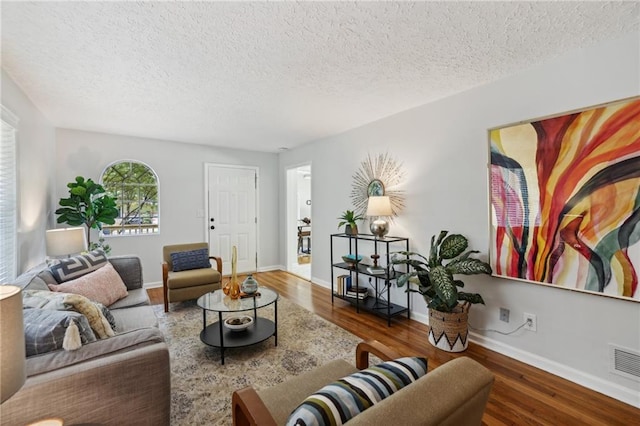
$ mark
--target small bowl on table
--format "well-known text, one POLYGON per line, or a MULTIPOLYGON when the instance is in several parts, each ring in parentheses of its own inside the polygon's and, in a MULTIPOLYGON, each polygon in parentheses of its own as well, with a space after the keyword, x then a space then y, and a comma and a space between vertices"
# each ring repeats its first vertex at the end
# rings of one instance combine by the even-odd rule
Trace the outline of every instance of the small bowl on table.
POLYGON ((355 268, 357 265, 363 258, 361 255, 356 256, 352 254, 347 254, 349 255, 343 255, 342 258, 344 262, 348 264, 350 268, 355 268))
POLYGON ((232 331, 238 332, 246 330, 254 321, 253 317, 246 315, 240 316, 235 316, 227 318, 223 321, 224 326, 232 331))

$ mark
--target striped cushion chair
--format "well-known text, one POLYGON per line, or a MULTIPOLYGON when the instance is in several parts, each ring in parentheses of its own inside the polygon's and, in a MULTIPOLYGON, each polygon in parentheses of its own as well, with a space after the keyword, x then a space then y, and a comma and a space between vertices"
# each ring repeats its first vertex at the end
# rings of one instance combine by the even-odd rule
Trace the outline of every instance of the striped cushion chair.
POLYGON ((259 392, 249 386, 232 394, 233 425, 311 425, 338 424, 376 426, 387 425, 480 425, 494 379, 494 375, 479 363, 467 357, 460 357, 444 364, 426 374, 426 360, 422 358, 401 358, 400 354, 376 341, 360 342, 356 349, 356 367, 343 359, 333 361, 311 371, 259 392), (369 368, 369 357, 370 353, 387 362, 369 368))

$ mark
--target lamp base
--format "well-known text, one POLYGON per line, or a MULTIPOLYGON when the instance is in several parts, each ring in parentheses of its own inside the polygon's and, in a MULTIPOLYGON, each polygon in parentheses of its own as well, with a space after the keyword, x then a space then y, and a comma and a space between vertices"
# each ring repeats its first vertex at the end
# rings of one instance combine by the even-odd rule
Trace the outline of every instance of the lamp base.
POLYGON ((371 233, 381 239, 383 239, 385 235, 387 235, 389 231, 389 225, 387 221, 381 219, 377 219, 377 220, 372 221, 370 225, 370 229, 371 233))

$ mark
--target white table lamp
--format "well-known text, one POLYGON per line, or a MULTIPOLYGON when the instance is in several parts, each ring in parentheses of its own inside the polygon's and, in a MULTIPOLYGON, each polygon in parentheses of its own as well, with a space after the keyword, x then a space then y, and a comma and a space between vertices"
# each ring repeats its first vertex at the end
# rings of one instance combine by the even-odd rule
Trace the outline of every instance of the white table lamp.
POLYGON ((21 288, 10 285, 0 285, 0 403, 4 402, 19 390, 26 381, 26 357, 23 318, 23 311, 21 288))
POLYGON ((393 215, 390 200, 388 196, 370 196, 368 200, 368 205, 366 215, 372 217, 376 217, 376 219, 370 222, 370 229, 373 235, 374 235, 381 239, 389 232, 389 223, 383 218, 393 215))
POLYGON ((87 250, 87 243, 84 227, 76 227, 74 228, 66 228, 47 230, 46 233, 46 250, 47 256, 56 257, 67 256, 73 254, 77 254, 87 250))

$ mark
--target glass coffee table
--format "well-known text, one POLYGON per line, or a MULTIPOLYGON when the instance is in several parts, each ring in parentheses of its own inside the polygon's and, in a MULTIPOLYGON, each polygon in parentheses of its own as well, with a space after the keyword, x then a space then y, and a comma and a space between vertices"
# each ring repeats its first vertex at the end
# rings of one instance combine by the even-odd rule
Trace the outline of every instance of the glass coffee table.
POLYGON ((247 346, 259 343, 273 336, 275 337, 275 343, 277 347, 277 303, 279 296, 274 290, 261 286, 258 290, 258 296, 236 299, 232 299, 221 290, 217 290, 199 297, 196 304, 203 310, 203 329, 200 334, 201 341, 207 345, 221 349, 221 362, 224 366, 224 352, 226 348, 234 348, 247 346), (253 322, 245 330, 239 331, 231 330, 223 324, 223 313, 236 313, 244 311, 253 311, 253 322), (258 317, 257 310, 274 304, 274 320, 258 317), (217 312, 219 320, 207 326, 207 311, 217 312))

